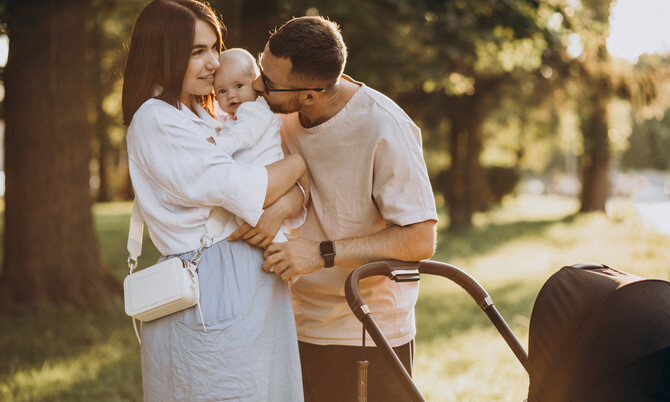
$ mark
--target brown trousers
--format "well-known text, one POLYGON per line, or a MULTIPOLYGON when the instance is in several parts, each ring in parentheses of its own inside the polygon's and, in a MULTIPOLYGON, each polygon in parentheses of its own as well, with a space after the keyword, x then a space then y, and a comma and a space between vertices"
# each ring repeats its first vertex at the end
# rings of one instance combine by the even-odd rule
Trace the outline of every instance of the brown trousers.
MULTIPOLYGON (((357 402, 357 369, 359 360, 368 360, 370 364, 368 376, 368 402, 381 402, 406 401, 410 399, 380 350, 375 347, 366 347, 364 352, 362 347, 354 346, 326 345, 316 345, 303 342, 299 342, 299 346, 305 402, 357 402)), ((412 371, 414 348, 414 340, 404 345, 393 348, 410 375, 412 371)))

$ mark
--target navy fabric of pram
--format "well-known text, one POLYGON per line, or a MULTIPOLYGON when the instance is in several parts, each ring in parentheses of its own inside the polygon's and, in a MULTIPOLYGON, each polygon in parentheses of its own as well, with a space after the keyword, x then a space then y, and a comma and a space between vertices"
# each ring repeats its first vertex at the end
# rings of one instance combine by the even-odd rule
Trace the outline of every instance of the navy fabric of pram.
POLYGON ((670 400, 670 282, 638 277, 602 265, 587 264, 580 266, 564 267, 547 281, 537 297, 531 316, 529 332, 529 350, 530 374, 529 401, 651 401, 670 400))

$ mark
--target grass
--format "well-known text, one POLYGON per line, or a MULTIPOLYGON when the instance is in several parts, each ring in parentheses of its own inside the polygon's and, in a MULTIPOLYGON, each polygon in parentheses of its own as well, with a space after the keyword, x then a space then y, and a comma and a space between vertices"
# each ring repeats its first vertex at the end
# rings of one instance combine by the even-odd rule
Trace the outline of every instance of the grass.
MULTIPOLYGON (((506 200, 499 209, 475 216, 474 228, 457 231, 441 231, 435 260, 448 262, 470 273, 484 286, 523 345, 527 344, 529 316, 539 289, 549 276, 564 265, 581 262, 601 262, 624 271, 643 276, 670 279, 670 238, 644 230, 631 205, 625 202, 618 203, 612 218, 600 213, 576 215, 577 204, 574 200, 548 197, 522 197, 506 200)), ((0 315, 0 401, 141 401, 141 377, 138 345, 119 298, 114 306, 82 308, 46 306, 27 308, 0 315)), ((528 377, 500 336, 465 293, 445 279, 433 276, 423 276, 417 311, 417 345, 414 380, 428 401, 520 401, 527 395, 528 377)), ((96 227, 103 262, 121 282, 125 275, 126 241, 130 203, 113 203, 95 206, 96 227)), ((151 265, 159 255, 145 234, 145 246, 140 266, 151 265)))
MULTIPOLYGON (((475 216, 475 228, 453 232, 440 231, 437 253, 433 259, 456 265, 476 278, 488 292, 499 310, 523 345, 527 345, 530 313, 540 288, 551 275, 563 266, 583 262, 598 262, 639 276, 670 279, 670 238, 644 230, 630 201, 619 200, 611 204, 610 217, 602 213, 576 214, 579 205, 574 200, 556 197, 526 197, 506 200, 497 210, 475 216)), ((415 363, 415 382, 427 400, 454 401, 521 401, 528 394, 528 377, 506 344, 486 318, 463 291, 440 277, 423 277, 417 311, 417 353, 415 363)))

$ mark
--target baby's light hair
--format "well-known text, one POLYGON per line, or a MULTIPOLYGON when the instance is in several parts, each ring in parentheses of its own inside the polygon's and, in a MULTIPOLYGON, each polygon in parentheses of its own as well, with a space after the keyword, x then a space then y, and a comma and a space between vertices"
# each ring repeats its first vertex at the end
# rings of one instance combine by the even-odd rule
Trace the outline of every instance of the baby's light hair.
POLYGON ((255 59, 246 49, 240 48, 231 48, 227 49, 220 53, 219 60, 222 65, 224 60, 228 59, 231 60, 238 60, 243 63, 246 63, 250 74, 254 80, 260 75, 260 71, 255 59))

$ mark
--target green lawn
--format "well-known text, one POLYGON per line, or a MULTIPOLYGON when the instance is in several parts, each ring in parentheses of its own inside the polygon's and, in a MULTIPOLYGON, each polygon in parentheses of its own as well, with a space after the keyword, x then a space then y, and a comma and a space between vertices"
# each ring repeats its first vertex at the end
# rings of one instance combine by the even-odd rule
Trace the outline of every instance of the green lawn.
MULTIPOLYGON (((549 276, 564 265, 582 262, 601 262, 624 271, 643 276, 670 279, 670 238, 644 230, 629 202, 623 201, 616 206, 613 218, 600 213, 576 215, 577 203, 572 199, 526 196, 508 200, 497 210, 475 216, 475 228, 454 232, 440 231, 436 259, 453 264, 473 275, 486 289, 522 343, 526 346, 530 312, 539 289, 549 276)), ((141 401, 139 350, 129 318, 124 315, 120 297, 116 305, 104 308, 39 307, 22 309, 0 315, 0 401, 141 401)), ((441 277, 423 276, 417 310, 417 351, 415 363, 415 381, 428 401, 486 401, 490 400, 519 401, 526 397, 528 378, 510 350, 486 318, 461 290, 441 277)), ((121 282, 125 274, 125 248, 130 203, 115 203, 95 206, 96 223, 103 262, 121 282)), ((145 250, 139 266, 150 265, 159 255, 145 236, 145 250)))

